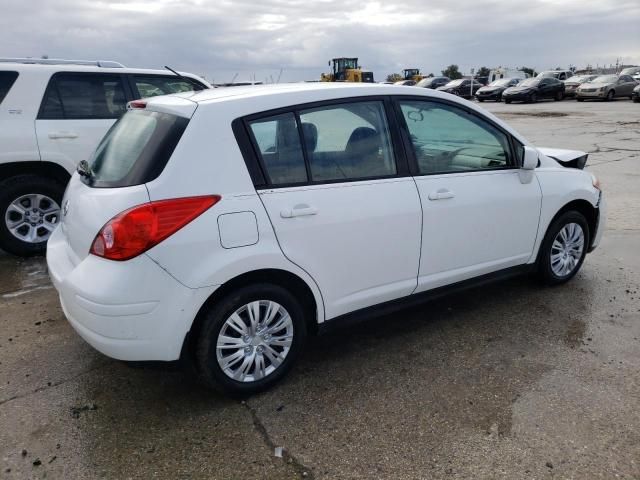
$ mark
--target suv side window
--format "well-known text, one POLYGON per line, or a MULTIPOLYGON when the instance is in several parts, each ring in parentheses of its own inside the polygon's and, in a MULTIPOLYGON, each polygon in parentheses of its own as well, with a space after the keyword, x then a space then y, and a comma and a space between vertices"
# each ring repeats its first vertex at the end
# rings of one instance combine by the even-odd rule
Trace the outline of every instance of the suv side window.
POLYGON ((139 98, 146 98, 161 95, 204 89, 204 86, 196 87, 196 80, 192 83, 175 76, 147 75, 132 75, 131 77, 139 93, 139 98))
POLYGON ((73 73, 59 73, 52 77, 47 87, 38 117, 40 119, 116 119, 125 113, 127 100, 125 94, 121 75, 73 73))
POLYGON ((18 76, 18 72, 12 71, 0 71, 0 104, 8 93, 11 88, 16 80, 18 76))
POLYGON ((508 136, 486 121, 457 107, 442 103, 416 100, 399 102, 410 136, 418 168, 419 174, 447 173, 509 168, 513 165, 510 153, 510 146, 508 136))
POLYGON ((324 106, 299 112, 312 182, 365 179, 384 177, 396 175, 396 165, 392 148, 390 134, 383 103, 379 101, 364 101, 324 106))
POLYGON ((308 179, 305 163, 295 116, 292 112, 279 115, 272 116, 249 122, 249 128, 253 137, 253 141, 267 175, 270 183, 274 185, 280 185, 306 183, 308 179))

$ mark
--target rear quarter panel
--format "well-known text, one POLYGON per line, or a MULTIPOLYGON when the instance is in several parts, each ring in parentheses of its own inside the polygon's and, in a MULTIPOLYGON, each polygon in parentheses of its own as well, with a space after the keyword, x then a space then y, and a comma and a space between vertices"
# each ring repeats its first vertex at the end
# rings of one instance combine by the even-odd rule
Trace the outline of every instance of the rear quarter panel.
POLYGON ((287 259, 281 251, 268 216, 251 180, 231 127, 231 122, 238 114, 222 103, 217 107, 197 110, 162 174, 155 180, 147 184, 150 200, 217 194, 222 197, 218 203, 195 220, 147 252, 149 256, 181 283, 190 288, 197 288, 220 285, 244 273, 262 269, 278 269, 290 272, 301 278, 312 289, 318 308, 318 321, 323 321, 324 315, 322 297, 314 280, 302 269, 287 259), (258 241, 249 245, 233 248, 224 248, 221 242, 218 217, 238 212, 253 212, 258 232, 258 241))

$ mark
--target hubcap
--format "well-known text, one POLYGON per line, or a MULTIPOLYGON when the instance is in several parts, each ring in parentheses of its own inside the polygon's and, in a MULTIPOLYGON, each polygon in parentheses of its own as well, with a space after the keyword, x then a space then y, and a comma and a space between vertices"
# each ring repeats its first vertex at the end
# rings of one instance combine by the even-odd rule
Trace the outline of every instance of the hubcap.
POLYGON ((278 303, 267 300, 258 300, 244 305, 235 311, 225 322, 218 336, 216 348, 216 358, 221 369, 228 377, 241 382, 253 382, 266 377, 272 373, 283 363, 291 348, 294 333, 292 320, 286 309, 278 303))
POLYGON ((555 275, 559 277, 565 277, 572 273, 577 266, 583 253, 584 245, 584 233, 582 227, 576 223, 569 223, 562 228, 558 233, 552 244, 550 261, 552 270, 555 275))
POLYGON ((13 201, 8 207, 5 214, 5 224, 10 233, 18 239, 27 243, 38 243, 45 242, 49 237, 59 222, 60 214, 60 207, 56 201, 45 195, 39 194, 28 194, 20 197, 13 201))

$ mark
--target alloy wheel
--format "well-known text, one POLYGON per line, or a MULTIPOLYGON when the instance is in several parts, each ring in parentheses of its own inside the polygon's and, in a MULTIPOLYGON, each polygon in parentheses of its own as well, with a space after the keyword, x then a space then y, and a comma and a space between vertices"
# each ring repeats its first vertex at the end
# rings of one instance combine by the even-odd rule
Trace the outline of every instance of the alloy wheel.
POLYGON ((559 278, 565 277, 571 274, 578 265, 583 254, 585 239, 584 231, 580 225, 576 223, 568 223, 557 234, 552 244, 550 259, 552 272, 559 278))
POLYGON ((217 338, 216 355, 218 365, 225 374, 232 379, 241 382, 252 382, 260 380, 270 375, 282 365, 292 346, 294 331, 292 318, 285 308, 276 302, 268 300, 257 300, 244 305, 238 309, 226 319, 217 338))
POLYGON ((21 196, 10 203, 5 213, 5 224, 7 229, 13 236, 22 241, 28 243, 38 243, 45 242, 49 237, 59 222, 60 216, 60 207, 56 201, 45 195, 33 193, 21 196))

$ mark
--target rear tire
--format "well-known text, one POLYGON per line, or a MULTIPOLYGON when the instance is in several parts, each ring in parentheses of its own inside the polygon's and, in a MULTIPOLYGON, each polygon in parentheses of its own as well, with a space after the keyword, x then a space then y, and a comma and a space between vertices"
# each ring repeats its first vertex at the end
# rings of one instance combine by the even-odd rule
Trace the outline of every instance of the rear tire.
POLYGON ((632 97, 632 101, 635 103, 640 103, 640 98, 638 97, 632 97))
POLYGON ((579 270, 583 262, 590 244, 590 237, 588 224, 585 218, 579 211, 568 211, 559 216, 549 227, 541 245, 537 265, 538 274, 542 281, 548 285, 557 285, 569 281, 579 270))
POLYGON ((505 104, 511 104, 511 100, 507 99, 505 99, 505 104))
POLYGON ((558 92, 555 96, 554 99, 556 101, 562 101, 564 97, 564 96, 562 92, 558 92))
POLYGON ((65 187, 54 179, 35 175, 20 175, 0 181, 0 248, 12 254, 23 257, 43 254, 46 249, 46 243, 54 227, 60 220, 60 208, 65 187))
POLYGON ((582 98, 576 97, 576 99, 578 102, 582 102, 585 100, 582 98))
POLYGON ((262 283, 243 287, 229 294, 207 309, 200 334, 196 341, 195 360, 201 382, 210 388, 232 395, 250 395, 269 388, 277 382, 289 371, 304 346, 307 334, 305 311, 299 301, 285 288, 272 284, 262 283), (270 311, 274 315, 269 322, 270 311), (281 322, 284 326, 277 328, 281 322))

